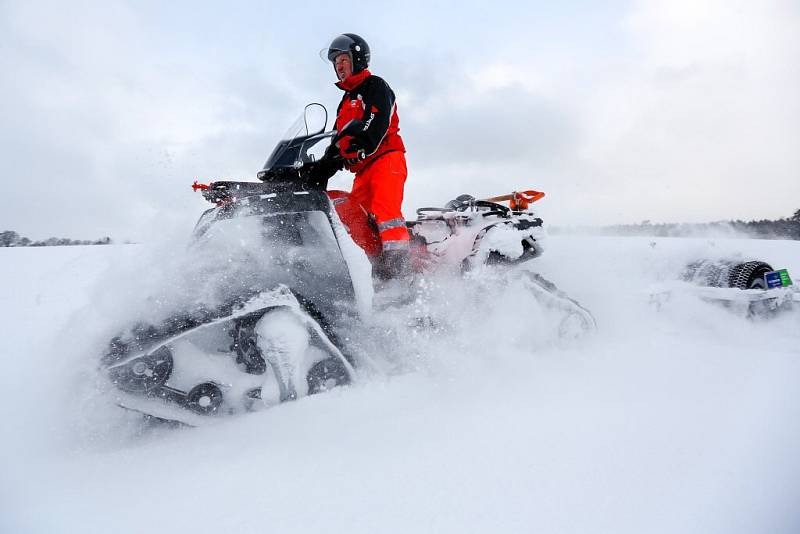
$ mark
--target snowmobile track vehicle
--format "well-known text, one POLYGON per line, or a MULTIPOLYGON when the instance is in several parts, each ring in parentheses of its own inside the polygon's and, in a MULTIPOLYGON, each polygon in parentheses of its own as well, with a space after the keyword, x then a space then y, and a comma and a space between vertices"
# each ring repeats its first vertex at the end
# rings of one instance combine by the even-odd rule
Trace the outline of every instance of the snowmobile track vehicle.
MULTIPOLYGON (((219 258, 225 269, 212 272, 208 281, 219 298, 177 310, 165 320, 134 324, 112 340, 101 359, 101 371, 111 382, 115 403, 157 419, 200 426, 221 416, 268 407, 351 383, 361 362, 354 332, 371 311, 372 282, 368 273, 365 287, 362 266, 369 265, 370 239, 377 240, 377 229, 360 207, 348 213, 360 213, 361 219, 348 218, 346 192, 327 191, 324 154, 336 132, 324 132, 328 113, 320 104, 311 104, 273 151, 254 182, 220 181, 192 186, 216 206, 203 212, 195 227, 192 248, 212 255, 221 250, 242 252, 219 258), (314 114, 325 116, 321 127, 310 127, 314 114)), ((412 237, 412 262, 419 276, 445 269, 466 274, 486 264, 515 266, 541 255, 542 220, 529 211, 529 205, 545 195, 535 190, 482 200, 464 194, 443 208, 420 208, 418 220, 407 223, 412 237)), ((595 321, 589 312, 538 274, 510 269, 506 279, 522 280, 531 293, 562 315, 560 334, 573 337, 595 329, 595 321)))

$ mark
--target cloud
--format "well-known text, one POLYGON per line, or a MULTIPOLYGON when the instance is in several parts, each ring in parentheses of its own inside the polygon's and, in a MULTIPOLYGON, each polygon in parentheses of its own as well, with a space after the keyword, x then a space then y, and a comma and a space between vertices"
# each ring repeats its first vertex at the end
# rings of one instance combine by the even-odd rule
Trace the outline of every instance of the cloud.
POLYGON ((375 14, 349 15, 324 4, 275 6, 246 2, 224 7, 127 3, 119 0, 98 5, 8 1, 0 5, 0 66, 7 75, 0 79, 0 155, 7 204, 0 225, 37 238, 59 235, 87 238, 105 235, 143 239, 166 227, 186 226, 206 206, 186 189, 193 179, 252 179, 276 141, 307 101, 320 101, 332 108, 339 100, 330 69, 316 58, 317 49, 340 31, 360 31, 373 45, 375 72, 388 80, 396 92, 409 161, 406 214, 417 206, 443 202, 462 192, 488 195, 532 186, 547 191, 546 205, 558 224, 625 223, 645 219, 670 221, 783 216, 797 210, 800 133, 800 53, 798 8, 787 2, 638 2, 602 7, 502 4, 491 8, 465 3, 431 6, 421 3, 376 5, 375 14), (459 9, 460 24, 452 24, 453 9, 459 9), (764 184, 781 193, 767 193, 764 184))
POLYGON ((583 155, 589 168, 602 169, 597 175, 621 192, 629 222, 645 218, 698 221, 730 217, 777 217, 792 214, 800 193, 800 180, 796 180, 800 159, 796 147, 800 145, 800 110, 796 96, 800 83, 800 49, 795 28, 800 27, 797 10, 781 3, 708 2, 640 3, 627 19, 627 27, 638 54, 634 61, 619 68, 596 87, 597 112, 587 115, 587 141, 583 155), (766 193, 770 183, 777 184, 787 196, 773 196, 766 193))
POLYGON ((170 217, 170 211, 187 209, 186 192, 193 178, 218 177, 234 171, 253 177, 268 148, 254 145, 265 123, 284 122, 284 116, 269 106, 260 106, 255 94, 286 96, 287 89, 255 76, 246 79, 236 67, 215 70, 197 57, 177 57, 160 47, 158 40, 147 41, 148 22, 120 2, 110 2, 97 10, 65 5, 57 15, 42 17, 42 4, 7 6, 3 32, 15 46, 5 49, 0 67, 15 74, 0 81, 3 110, 3 159, 10 206, 3 218, 6 225, 37 238, 57 234, 92 237, 97 233, 139 238, 148 231, 149 217, 170 217), (80 26, 64 22, 80 19, 80 26))

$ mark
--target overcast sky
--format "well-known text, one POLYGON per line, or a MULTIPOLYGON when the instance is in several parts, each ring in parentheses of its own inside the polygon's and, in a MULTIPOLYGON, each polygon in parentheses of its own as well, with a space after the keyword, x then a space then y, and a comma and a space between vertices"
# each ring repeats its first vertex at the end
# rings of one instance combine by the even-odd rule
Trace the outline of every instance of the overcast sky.
MULTIPOLYGON (((319 101, 333 111, 340 97, 332 68, 317 55, 338 33, 355 32, 372 45, 372 71, 386 79, 397 93, 401 131, 408 149, 409 174, 404 211, 409 219, 420 205, 440 205, 461 192, 484 196, 531 188, 547 192, 540 209, 550 224, 604 224, 642 221, 703 221, 732 218, 778 218, 800 209, 800 1, 685 0, 613 2, 420 2, 184 2, 138 1, 56 2, 0 0, 0 161, 3 193, 0 230, 11 229, 35 239, 48 237, 146 239, 164 230, 188 231, 206 204, 188 188, 194 179, 253 179, 274 145, 307 102, 319 101)), ((352 177, 344 172, 332 181, 332 187, 349 189, 352 177)))

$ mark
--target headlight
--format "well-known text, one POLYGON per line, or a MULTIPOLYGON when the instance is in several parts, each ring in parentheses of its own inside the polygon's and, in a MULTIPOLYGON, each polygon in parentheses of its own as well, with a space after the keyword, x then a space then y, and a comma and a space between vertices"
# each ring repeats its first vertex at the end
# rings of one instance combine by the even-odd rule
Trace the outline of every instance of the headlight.
POLYGON ((171 374, 173 366, 173 359, 170 349, 166 346, 162 346, 150 354, 134 359, 124 364, 109 369, 109 376, 113 383, 122 390, 133 393, 146 393, 165 383, 171 374))

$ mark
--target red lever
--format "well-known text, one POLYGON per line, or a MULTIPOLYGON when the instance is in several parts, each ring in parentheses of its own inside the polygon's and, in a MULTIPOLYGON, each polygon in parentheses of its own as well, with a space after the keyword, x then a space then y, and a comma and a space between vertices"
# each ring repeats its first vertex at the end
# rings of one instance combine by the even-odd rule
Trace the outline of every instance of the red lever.
POLYGON ((510 194, 493 197, 484 199, 491 202, 496 202, 509 201, 509 207, 513 210, 526 210, 530 204, 539 200, 545 196, 545 193, 533 190, 528 190, 520 192, 514 192, 510 194))
POLYGON ((513 192, 509 203, 511 210, 526 210, 530 204, 539 200, 545 196, 544 192, 541 192, 533 190, 528 190, 521 192, 513 192))

